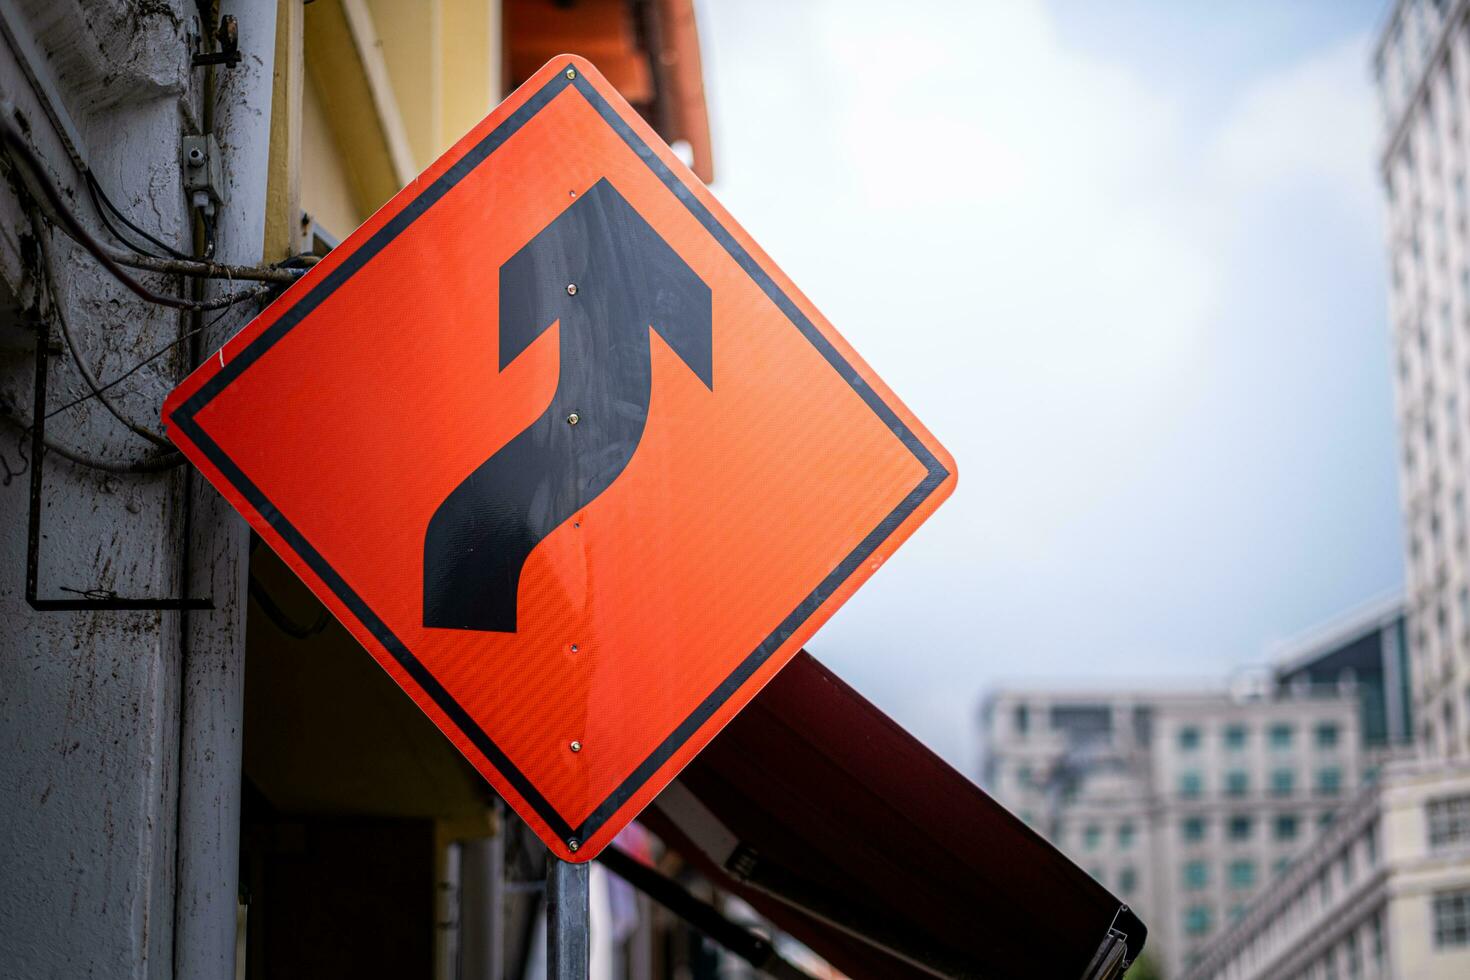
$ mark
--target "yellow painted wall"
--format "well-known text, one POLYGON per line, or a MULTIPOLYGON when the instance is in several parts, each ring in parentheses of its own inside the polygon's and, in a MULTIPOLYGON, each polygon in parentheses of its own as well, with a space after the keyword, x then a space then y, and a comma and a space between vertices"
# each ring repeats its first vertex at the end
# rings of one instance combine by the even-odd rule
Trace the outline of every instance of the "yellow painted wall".
POLYGON ((342 154, 333 136, 315 79, 310 77, 304 86, 302 103, 301 182, 301 206, 321 227, 340 240, 356 228, 366 216, 359 211, 351 190, 350 179, 342 154))
POLYGON ((371 14, 415 163, 420 170, 438 156, 443 100, 441 65, 444 59, 442 13, 445 0, 368 0, 367 6, 371 14))
POLYGON ((502 44, 500 0, 357 0, 370 18, 375 51, 359 52, 350 33, 344 7, 355 0, 322 0, 306 8, 302 131, 299 143, 302 209, 334 236, 345 237, 398 187, 389 145, 399 121, 416 171, 428 165, 482 119, 501 98, 502 44), (385 67, 395 121, 387 124, 381 114, 381 89, 375 102, 371 68, 361 61, 380 57, 379 73, 385 67))
POLYGON ((441 90, 443 102, 438 139, 439 153, 451 146, 486 115, 503 97, 502 84, 500 0, 442 0, 441 90))

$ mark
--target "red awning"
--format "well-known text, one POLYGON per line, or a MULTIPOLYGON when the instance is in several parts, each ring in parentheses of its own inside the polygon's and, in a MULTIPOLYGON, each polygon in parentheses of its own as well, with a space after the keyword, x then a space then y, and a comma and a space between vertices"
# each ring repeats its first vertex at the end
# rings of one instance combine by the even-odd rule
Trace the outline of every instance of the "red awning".
POLYGON ((1118 977, 1143 947, 1147 928, 1121 901, 804 651, 721 733, 639 819, 718 886, 744 899, 775 924, 853 977, 1118 977))

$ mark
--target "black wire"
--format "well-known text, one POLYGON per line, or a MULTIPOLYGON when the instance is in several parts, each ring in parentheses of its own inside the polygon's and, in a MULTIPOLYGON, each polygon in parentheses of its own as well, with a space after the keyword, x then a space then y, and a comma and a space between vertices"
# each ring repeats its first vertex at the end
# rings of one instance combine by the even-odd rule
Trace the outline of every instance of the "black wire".
POLYGON ((248 595, 255 600, 265 614, 283 633, 297 640, 305 640, 322 632, 330 625, 332 617, 328 610, 323 609, 315 622, 308 626, 297 623, 278 605, 255 576, 251 575, 248 582, 248 595))
POLYGON ((213 259, 216 245, 216 228, 213 216, 208 209, 202 208, 198 212, 203 227, 205 239, 204 253, 203 257, 207 261, 213 259))
POLYGON ((217 312, 207 323, 196 328, 189 330, 133 366, 113 380, 99 386, 97 392, 88 392, 59 407, 48 412, 44 418, 48 419, 95 398, 99 392, 106 392, 155 360, 184 342, 211 328, 234 307, 227 307, 217 312))
POLYGON ((137 296, 150 303, 177 309, 192 310, 217 309, 228 306, 245 298, 262 294, 263 290, 245 290, 209 301, 197 303, 153 292, 126 272, 70 211, 56 188, 47 177, 42 163, 15 122, 0 112, 0 138, 9 148, 12 154, 31 173, 51 210, 53 218, 72 239, 84 248, 116 279, 137 296))
MULTIPOLYGON (((45 449, 75 464, 91 469, 120 474, 155 473, 175 468, 185 462, 183 454, 176 450, 126 461, 116 462, 88 455, 81 451, 56 442, 48 435, 45 440, 45 449)), ((33 427, 5 401, 0 400, 0 419, 10 423, 28 436, 33 427)))
POLYGON ((186 258, 182 253, 170 248, 136 226, 118 211, 99 184, 92 172, 88 169, 83 175, 85 184, 95 212, 106 229, 125 247, 142 255, 160 259, 165 257, 186 258), (129 240, 112 222, 108 215, 109 211, 118 215, 123 222, 137 233, 163 250, 167 255, 161 255, 154 251, 142 247, 129 240))

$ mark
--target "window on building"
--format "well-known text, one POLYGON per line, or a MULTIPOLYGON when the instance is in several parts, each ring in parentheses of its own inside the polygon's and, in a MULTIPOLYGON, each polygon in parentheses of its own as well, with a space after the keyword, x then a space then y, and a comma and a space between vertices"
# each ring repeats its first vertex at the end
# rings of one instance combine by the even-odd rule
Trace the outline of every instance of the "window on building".
POLYGON ((1052 706, 1049 713, 1051 730, 1063 733, 1070 744, 1077 745, 1106 740, 1112 735, 1112 707, 1106 704, 1067 704, 1052 706))
POLYGON ((1381 975, 1383 971, 1385 958, 1385 948, 1382 912, 1380 911, 1369 920, 1369 953, 1376 972, 1381 975))
POLYGON ((1289 769, 1277 769, 1271 773, 1271 794, 1276 797, 1289 797, 1294 793, 1295 773, 1289 769))
POLYGON ((1185 863, 1182 868, 1182 877, 1183 887, 1188 890, 1199 890, 1208 886, 1208 866, 1204 861, 1194 860, 1185 863))
POLYGON ((1274 838, 1279 841, 1288 841, 1297 839, 1299 831, 1299 817, 1295 814, 1278 814, 1274 821, 1274 838))
POLYGON ((1186 798, 1196 798, 1202 795, 1203 785, 1201 774, 1196 771, 1188 771, 1181 774, 1179 778, 1179 796, 1186 798))
POLYGON ((1100 846, 1102 835, 1102 828, 1098 825, 1094 824, 1090 824, 1085 826, 1083 834, 1083 840, 1084 848, 1089 851, 1095 851, 1100 846))
POLYGON ((1320 830, 1325 830, 1331 827, 1335 822, 1336 818, 1336 814, 1335 810, 1328 809, 1319 814, 1318 819, 1318 825, 1320 830))
POLYGON ((1315 741, 1318 748, 1326 749, 1335 748, 1339 742, 1340 727, 1337 723, 1329 722, 1324 722, 1317 725, 1315 731, 1315 741))
POLYGON ((1237 903, 1232 905, 1229 912, 1229 916, 1232 924, 1243 918, 1247 907, 1241 903, 1237 903))
POLYGON ((1251 839, 1253 828, 1253 820, 1251 816, 1245 815, 1234 815, 1229 818, 1228 825, 1228 838, 1232 841, 1245 841, 1251 839))
POLYGON ((1178 735, 1178 744, 1180 749, 1184 751, 1192 751, 1199 748, 1201 737, 1199 728, 1192 726, 1187 726, 1179 730, 1178 735))
POLYGON ((1438 848, 1466 843, 1470 843, 1470 794, 1432 799, 1426 805, 1429 843, 1432 848, 1438 848))
POLYGON ((1119 825, 1117 832, 1118 849, 1125 851, 1131 849, 1133 845, 1135 837, 1135 828, 1132 822, 1125 821, 1119 825))
POLYGON ((1184 916, 1184 926, 1186 934, 1193 937, 1199 937, 1209 934, 1211 927, 1211 916, 1209 906, 1196 905, 1186 908, 1184 916))
POLYGON ((1123 867, 1118 874, 1118 890, 1122 895, 1127 896, 1133 893, 1136 888, 1137 881, 1135 868, 1130 867, 1123 867))
POLYGON ((1225 785, 1226 795, 1233 797, 1243 797, 1248 794, 1249 786, 1248 774, 1242 770, 1232 770, 1226 774, 1225 785))
POLYGON ((1014 712, 1014 725, 1016 733, 1023 736, 1029 732, 1029 710, 1027 705, 1022 704, 1015 707, 1014 712))
POLYGON ((1187 843, 1195 843, 1202 842, 1206 835, 1206 823, 1203 817, 1187 817, 1181 821, 1181 837, 1187 843))
POLYGON ((1231 862, 1229 866, 1229 879, 1230 887, 1236 889, 1243 889, 1254 888, 1256 881, 1256 865, 1254 861, 1247 859, 1239 859, 1231 862))
POLYGON ((1292 745, 1294 738, 1294 727, 1289 724, 1280 723, 1270 726, 1268 733, 1268 739, 1271 749, 1289 749, 1292 745))
POLYGON ((1276 859, 1273 863, 1273 873, 1278 877, 1285 873, 1291 864, 1291 858, 1282 857, 1276 859))
POLYGON ((1342 947, 1342 957, 1346 965, 1347 976, 1352 980, 1359 980, 1363 974, 1363 964, 1356 930, 1350 932, 1343 942, 1342 947))
POLYGON ((1336 767, 1325 767, 1317 771, 1316 789, 1318 796, 1335 797, 1341 793, 1342 785, 1342 774, 1340 769, 1336 767))
POLYGON ((1437 893, 1433 898, 1434 941, 1437 947, 1462 947, 1470 945, 1470 889, 1437 893))
POLYGON ((1247 730, 1245 726, 1240 724, 1231 724, 1224 729, 1223 741, 1226 748, 1233 751, 1238 751, 1245 748, 1247 739, 1247 730))
POLYGON ((1376 821, 1369 825, 1364 835, 1366 862, 1370 868, 1376 865, 1378 860, 1377 843, 1378 825, 1376 821))
POLYGON ((1016 771, 1017 782, 1023 787, 1029 787, 1033 785, 1033 773, 1032 768, 1028 765, 1020 765, 1016 771))

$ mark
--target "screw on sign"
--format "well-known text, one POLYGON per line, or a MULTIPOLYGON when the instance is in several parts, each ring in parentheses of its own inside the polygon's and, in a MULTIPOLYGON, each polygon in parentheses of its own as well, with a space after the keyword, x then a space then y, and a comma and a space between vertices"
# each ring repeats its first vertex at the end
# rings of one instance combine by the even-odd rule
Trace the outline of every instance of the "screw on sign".
POLYGON ((590 64, 569 55, 548 64, 180 385, 163 407, 172 438, 563 861, 590 861, 686 765, 954 488, 950 456, 590 64))

